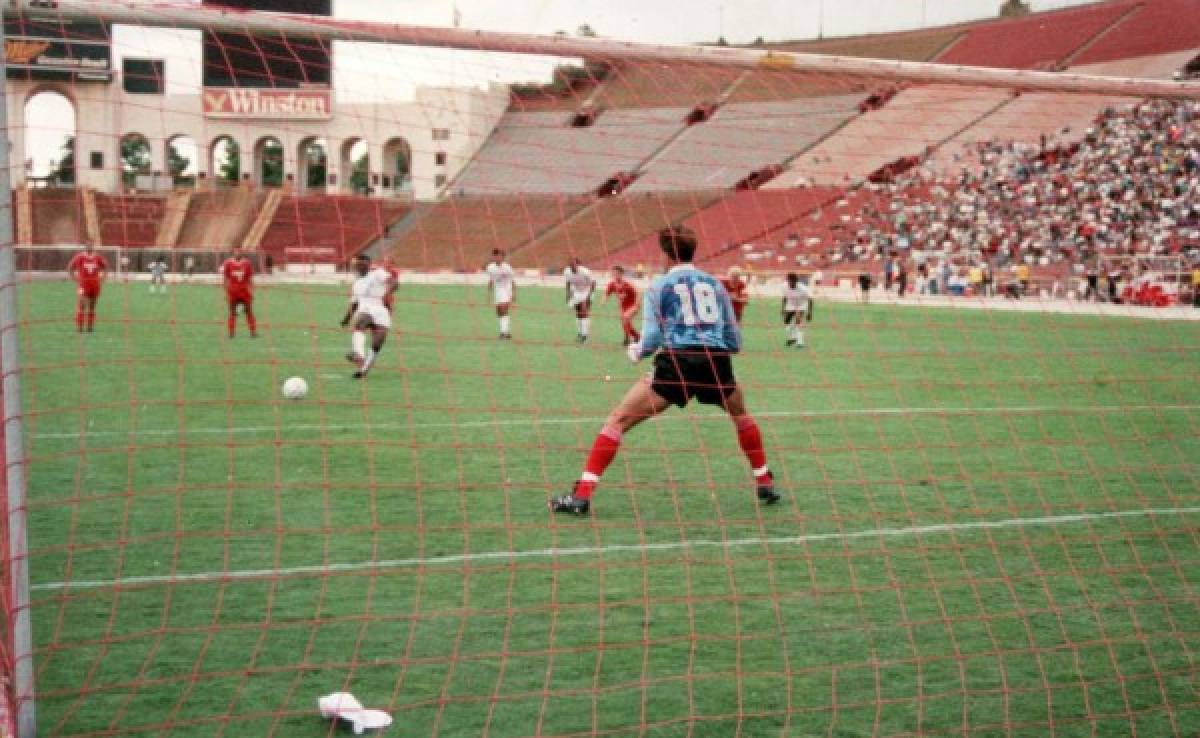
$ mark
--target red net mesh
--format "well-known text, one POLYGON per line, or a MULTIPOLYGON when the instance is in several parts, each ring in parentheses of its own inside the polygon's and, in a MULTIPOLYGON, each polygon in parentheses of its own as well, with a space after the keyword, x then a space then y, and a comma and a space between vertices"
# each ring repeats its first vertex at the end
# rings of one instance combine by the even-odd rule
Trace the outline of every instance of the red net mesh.
MULTIPOLYGON (((39 735, 335 735, 316 699, 342 691, 392 716, 401 735, 1190 735, 1196 732, 1198 440, 1196 260, 1200 242, 1200 104, 857 77, 611 58, 549 59, 250 34, 227 22, 197 30, 80 24, 48 8, 8 31, 20 43, 45 34, 111 48, 112 70, 23 69, 9 80, 10 100, 21 99, 14 206, 19 277, 22 407, 29 467, 29 539, 39 735), (675 408, 615 439, 608 413, 649 368, 628 363, 618 301, 603 297, 619 265, 642 298, 664 267, 658 232, 677 223, 697 233, 696 265, 746 292, 735 378, 760 433, 779 502, 757 495, 754 434, 710 404, 675 408), (390 329, 357 339, 341 326, 357 253, 399 274, 390 329), (616 448, 584 518, 547 511, 596 459, 616 448), (106 262, 93 328, 67 268, 87 244, 106 262), (253 300, 230 299, 217 272, 237 246, 255 269, 253 300), (593 272, 598 288, 585 319, 563 284, 572 256, 593 272), (516 291, 505 300, 485 269, 499 248, 514 271, 516 291), (35 96, 62 92, 73 117, 38 123, 35 96), (378 355, 365 381, 356 372, 374 339, 378 355), (63 129, 49 161, 39 135, 63 129)), ((1161 76, 1183 68, 1198 37, 1173 28, 1148 52, 1130 30, 1167 25, 1178 2, 1113 3, 991 24, 770 48, 1037 69, 1103 63, 1122 74, 1161 76)))

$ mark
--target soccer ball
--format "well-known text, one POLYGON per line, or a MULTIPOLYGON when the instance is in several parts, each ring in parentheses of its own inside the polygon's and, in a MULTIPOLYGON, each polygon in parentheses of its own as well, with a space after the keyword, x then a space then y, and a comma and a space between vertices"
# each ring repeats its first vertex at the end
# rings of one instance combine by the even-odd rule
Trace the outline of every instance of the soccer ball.
POLYGON ((303 378, 297 377, 292 377, 285 380, 282 386, 282 394, 286 399, 293 400, 303 399, 307 395, 308 389, 307 383, 303 378))

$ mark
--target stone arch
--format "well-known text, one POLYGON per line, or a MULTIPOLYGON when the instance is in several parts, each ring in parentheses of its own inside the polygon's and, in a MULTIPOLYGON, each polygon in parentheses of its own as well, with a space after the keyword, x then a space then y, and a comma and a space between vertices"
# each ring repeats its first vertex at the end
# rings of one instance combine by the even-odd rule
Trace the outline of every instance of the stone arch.
POLYGON ((343 142, 340 154, 340 170, 342 174, 342 190, 359 194, 366 194, 370 189, 370 171, 369 148, 367 141, 360 137, 352 137, 343 142))
POLYGON ((143 134, 136 132, 128 132, 121 136, 119 153, 122 185, 127 188, 138 188, 140 177, 145 184, 145 178, 153 173, 153 152, 149 139, 143 134))
POLYGON ((386 142, 383 149, 382 184, 384 189, 392 193, 411 192, 412 188, 412 149, 407 140, 402 137, 393 137, 386 142))
POLYGON ((260 138, 256 143, 254 149, 254 159, 253 178, 256 184, 263 187, 281 187, 284 181, 285 159, 283 146, 279 137, 272 135, 267 135, 260 138))
POLYGON ((225 183, 235 185, 240 181, 244 167, 241 160, 240 146, 235 138, 227 134, 222 134, 213 139, 209 146, 208 157, 209 172, 214 180, 225 183))
POLYGON ((40 86, 28 92, 22 108, 23 143, 20 155, 23 162, 25 179, 32 184, 43 184, 51 186, 72 186, 78 181, 77 138, 78 106, 70 93, 56 86, 40 86))
POLYGON ((190 134, 176 134, 169 137, 165 144, 165 158, 167 173, 175 185, 190 185, 194 184, 200 170, 200 154, 198 144, 190 134))
POLYGON ((329 157, 328 142, 322 137, 309 137, 298 142, 296 155, 297 169, 296 185, 299 192, 324 192, 329 173, 328 168, 329 157))

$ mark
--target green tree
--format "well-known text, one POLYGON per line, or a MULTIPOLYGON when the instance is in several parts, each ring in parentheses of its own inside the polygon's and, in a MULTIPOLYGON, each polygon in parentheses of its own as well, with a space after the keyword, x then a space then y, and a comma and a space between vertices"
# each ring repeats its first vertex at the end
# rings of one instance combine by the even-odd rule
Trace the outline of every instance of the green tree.
POLYGON ((120 147, 120 153, 122 165, 122 179, 126 187, 135 187, 137 175, 150 174, 152 163, 152 157, 149 143, 144 137, 137 135, 132 135, 121 138, 120 147))
POLYGON ((1026 15, 1032 11, 1028 3, 1021 0, 1005 0, 999 10, 999 17, 1016 17, 1026 15))
POLYGON ((180 153, 174 142, 169 142, 167 148, 167 160, 168 172, 175 183, 190 183, 194 178, 185 174, 191 163, 190 159, 180 153))
POLYGON ((75 137, 68 137, 64 142, 60 150, 60 155, 57 161, 51 163, 50 178, 55 184, 70 185, 75 184, 75 137))
POLYGON ((305 154, 307 165, 307 174, 305 183, 307 188, 324 188, 327 176, 327 155, 324 147, 313 142, 306 147, 305 154))
POLYGON ((261 168, 261 185, 277 187, 283 184, 283 146, 277 141, 273 140, 263 145, 261 168))
POLYGON ((227 139, 224 149, 224 155, 218 166, 218 176, 220 180, 235 184, 239 182, 241 174, 240 153, 240 149, 236 142, 227 139))
POLYGON ((368 155, 364 152, 353 164, 349 180, 352 192, 365 194, 369 188, 368 171, 368 155))

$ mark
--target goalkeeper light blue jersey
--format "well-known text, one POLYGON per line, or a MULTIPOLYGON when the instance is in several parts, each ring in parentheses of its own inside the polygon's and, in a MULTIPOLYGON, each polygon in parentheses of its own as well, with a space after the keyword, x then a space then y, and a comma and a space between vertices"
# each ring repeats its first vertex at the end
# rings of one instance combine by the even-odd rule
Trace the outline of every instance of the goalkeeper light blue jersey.
POLYGON ((642 338, 642 357, 649 356, 660 348, 675 350, 702 347, 734 353, 740 351, 741 337, 729 295, 719 280, 689 264, 680 264, 671 268, 667 274, 655 278, 645 293, 642 338))

